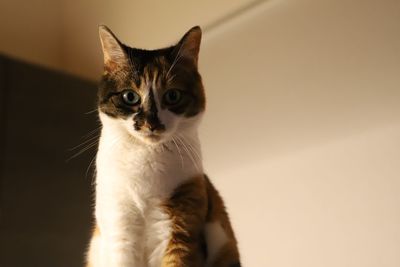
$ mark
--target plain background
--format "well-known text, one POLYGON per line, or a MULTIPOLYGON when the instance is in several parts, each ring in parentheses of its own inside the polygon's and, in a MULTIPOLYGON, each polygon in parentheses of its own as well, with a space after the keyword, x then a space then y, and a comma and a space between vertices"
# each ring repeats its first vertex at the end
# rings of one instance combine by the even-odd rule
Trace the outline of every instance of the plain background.
POLYGON ((400 2, 396 0, 367 1, 313 0, 231 1, 204 1, 200 4, 186 1, 149 1, 145 3, 137 1, 36 1, 1 1, 0 52, 92 80, 96 80, 102 67, 96 25, 107 23, 124 42, 138 47, 155 48, 170 44, 194 24, 206 27, 200 57, 200 66, 208 96, 208 108, 201 131, 206 169, 226 200, 240 244, 244 266, 314 267, 321 266, 369 266, 400 267, 400 2))

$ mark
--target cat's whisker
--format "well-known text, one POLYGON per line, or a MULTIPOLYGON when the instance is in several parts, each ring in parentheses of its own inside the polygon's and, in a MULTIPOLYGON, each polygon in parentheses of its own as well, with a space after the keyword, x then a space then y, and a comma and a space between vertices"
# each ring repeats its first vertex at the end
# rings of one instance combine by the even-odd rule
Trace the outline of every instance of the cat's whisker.
MULTIPOLYGON (((95 154, 90 162, 88 167, 87 168, 85 176, 87 178, 89 171, 94 162, 96 158, 96 156, 95 154)), ((94 174, 92 177, 92 179, 91 184, 94 185, 95 179, 94 180, 95 176, 94 174)))
POLYGON ((85 139, 96 133, 100 133, 98 132, 102 127, 101 125, 99 126, 94 129, 90 131, 81 138, 84 139, 85 139))
POLYGON ((84 113, 85 115, 89 115, 93 113, 98 112, 98 108, 91 110, 84 113))
POLYGON ((66 160, 67 162, 78 156, 82 154, 93 147, 98 144, 98 140, 96 140, 94 141, 82 149, 78 152, 73 155, 66 160))
POLYGON ((78 145, 68 149, 68 151, 72 151, 77 149, 81 147, 86 145, 94 140, 99 138, 99 133, 98 135, 91 137, 88 139, 84 141, 80 144, 78 144, 78 145))
MULTIPOLYGON (((194 159, 195 156, 197 158, 196 165, 197 169, 200 170, 200 169, 197 163, 199 161, 200 163, 202 159, 201 157, 194 147, 188 142, 186 140, 185 144, 192 153, 191 153, 194 159)), ((183 135, 182 138, 184 138, 183 135)))
POLYGON ((201 158, 200 154, 197 150, 191 143, 192 142, 188 141, 184 135, 179 135, 182 140, 183 141, 190 151, 192 151, 193 155, 199 160, 201 160, 201 158))
POLYGON ((183 170, 184 164, 184 162, 182 154, 180 149, 177 143, 178 142, 176 142, 174 137, 172 137, 172 140, 176 147, 178 151, 181 161, 181 166, 183 170))
POLYGON ((188 139, 183 135, 179 135, 185 142, 186 144, 189 148, 196 156, 198 160, 202 160, 201 154, 196 147, 192 145, 190 141, 188 141, 188 139))
POLYGON ((188 148, 185 143, 180 137, 176 136, 177 140, 179 141, 186 152, 187 156, 188 155, 192 162, 195 166, 197 170, 201 170, 200 169, 192 153, 188 148))
MULTIPOLYGON (((176 59, 176 61, 174 61, 169 70, 167 73, 166 77, 169 77, 169 73, 170 73, 181 58, 183 56, 179 55, 176 59)), ((171 81, 173 79, 172 77, 171 81)))
POLYGON ((167 72, 166 77, 170 76, 169 75, 169 74, 177 63, 181 57, 181 52, 183 45, 184 44, 181 44, 178 51, 176 56, 168 71, 167 72))
POLYGON ((174 73, 173 75, 172 75, 168 77, 167 76, 168 83, 171 83, 174 79, 176 76, 174 73))
POLYGON ((190 156, 191 160, 195 166, 198 171, 200 171, 201 170, 194 155, 193 154, 193 153, 183 141, 184 146, 188 152, 189 156, 190 156))

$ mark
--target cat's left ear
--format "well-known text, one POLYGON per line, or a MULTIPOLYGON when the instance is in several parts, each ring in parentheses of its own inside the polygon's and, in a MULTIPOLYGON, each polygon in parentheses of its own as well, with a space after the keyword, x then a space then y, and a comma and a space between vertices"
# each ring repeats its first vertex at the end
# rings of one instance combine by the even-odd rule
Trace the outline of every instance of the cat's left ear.
POLYGON ((190 61, 196 66, 197 66, 198 62, 198 57, 200 48, 202 32, 200 27, 198 26, 194 26, 196 27, 191 28, 181 39, 175 47, 174 52, 179 57, 185 58, 186 59, 190 61))

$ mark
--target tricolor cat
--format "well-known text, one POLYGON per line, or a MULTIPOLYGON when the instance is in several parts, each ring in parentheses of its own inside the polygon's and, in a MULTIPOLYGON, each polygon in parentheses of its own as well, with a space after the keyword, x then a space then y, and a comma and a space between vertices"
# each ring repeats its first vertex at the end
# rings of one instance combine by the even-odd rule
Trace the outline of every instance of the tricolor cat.
POLYGON ((201 30, 198 26, 189 30, 175 46, 151 51, 131 48, 121 43, 107 27, 100 26, 99 31, 104 57, 104 72, 99 88, 98 109, 102 127, 96 162, 96 191, 95 212, 96 226, 92 236, 87 257, 87 267, 239 267, 240 263, 236 240, 227 214, 222 199, 203 171, 198 133, 198 126, 205 108, 205 95, 200 75, 197 67, 201 36, 201 30))

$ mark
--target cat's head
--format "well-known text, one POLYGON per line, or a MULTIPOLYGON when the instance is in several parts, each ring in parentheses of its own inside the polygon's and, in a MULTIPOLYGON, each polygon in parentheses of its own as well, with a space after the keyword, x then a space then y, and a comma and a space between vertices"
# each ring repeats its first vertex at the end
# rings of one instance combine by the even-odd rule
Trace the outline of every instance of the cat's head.
POLYGON ((99 89, 99 110, 103 125, 107 123, 111 124, 119 130, 125 132, 144 143, 153 144, 171 140, 173 136, 195 129, 205 108, 205 96, 200 74, 197 67, 199 50, 201 39, 201 27, 195 27, 189 30, 175 46, 156 50, 144 50, 129 47, 120 42, 106 26, 100 26, 99 31, 104 57, 104 70, 99 89))

